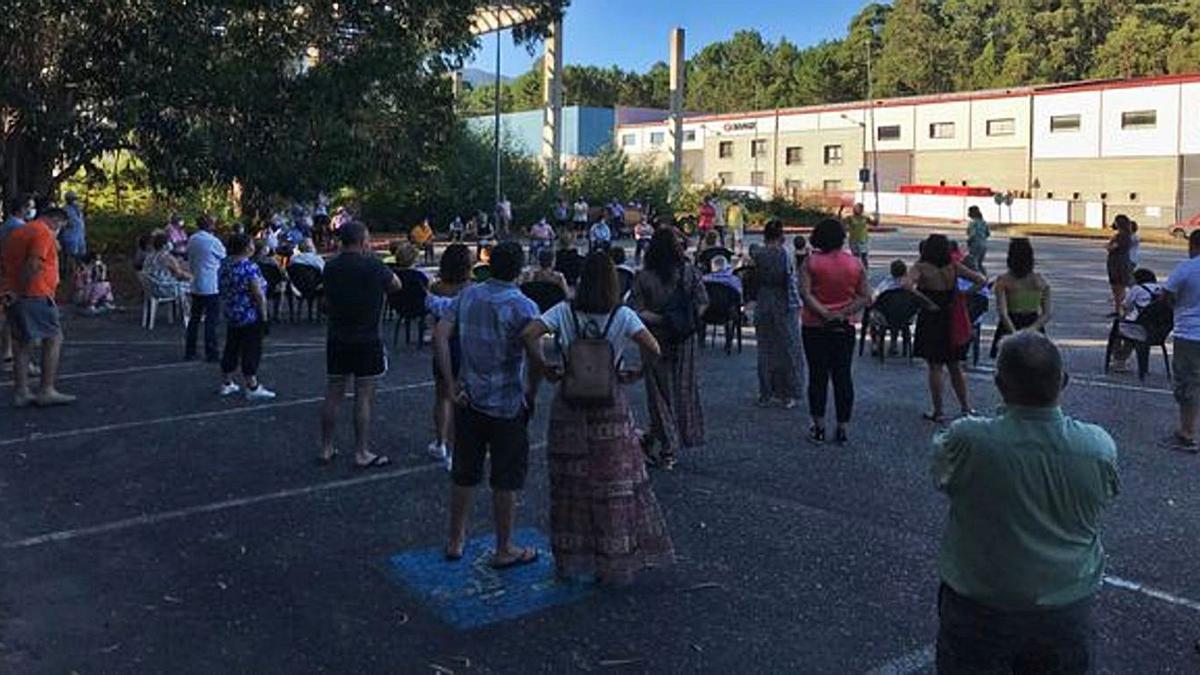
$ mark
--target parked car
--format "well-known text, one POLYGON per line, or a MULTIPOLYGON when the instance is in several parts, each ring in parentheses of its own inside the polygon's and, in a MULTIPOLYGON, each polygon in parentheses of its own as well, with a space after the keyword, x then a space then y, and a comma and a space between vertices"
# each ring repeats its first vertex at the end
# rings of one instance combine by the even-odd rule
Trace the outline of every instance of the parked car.
POLYGON ((1183 239, 1188 237, 1192 231, 1200 229, 1200 213, 1198 213, 1187 220, 1176 223, 1170 227, 1170 232, 1172 236, 1179 239, 1183 239))

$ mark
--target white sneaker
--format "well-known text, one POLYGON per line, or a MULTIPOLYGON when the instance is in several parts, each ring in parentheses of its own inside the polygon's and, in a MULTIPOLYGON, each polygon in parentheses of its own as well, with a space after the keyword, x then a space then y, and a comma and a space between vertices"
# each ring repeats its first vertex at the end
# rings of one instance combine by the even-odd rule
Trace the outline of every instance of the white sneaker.
POLYGON ((452 453, 443 444, 443 448, 445 452, 444 462, 444 466, 447 473, 452 472, 452 453))
POLYGON ((226 397, 238 393, 241 389, 237 383, 223 383, 219 390, 219 396, 226 397))
POLYGON ((260 384, 257 388, 247 390, 245 395, 247 400, 252 401, 271 400, 275 398, 277 395, 260 384))
POLYGON ((427 455, 432 459, 438 461, 442 461, 446 459, 446 445, 437 441, 432 441, 427 447, 427 455))

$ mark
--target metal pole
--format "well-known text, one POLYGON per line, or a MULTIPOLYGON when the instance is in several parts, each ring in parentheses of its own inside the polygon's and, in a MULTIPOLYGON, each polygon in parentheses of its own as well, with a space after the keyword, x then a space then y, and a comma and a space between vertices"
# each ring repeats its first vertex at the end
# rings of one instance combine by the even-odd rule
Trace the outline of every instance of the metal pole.
MULTIPOLYGON (((493 207, 493 216, 498 216, 498 209, 501 199, 502 184, 501 167, 501 41, 502 32, 497 30, 496 37, 497 41, 496 50, 494 113, 494 138, 495 182, 495 197, 493 207)), ((494 224, 495 228, 499 224, 494 224)))
POLYGON ((874 199, 875 226, 880 226, 880 211, 878 165, 878 154, 876 145, 875 104, 873 93, 872 62, 872 57, 874 34, 874 28, 872 34, 867 53, 867 82, 870 116, 870 130, 872 165, 872 175, 874 199))

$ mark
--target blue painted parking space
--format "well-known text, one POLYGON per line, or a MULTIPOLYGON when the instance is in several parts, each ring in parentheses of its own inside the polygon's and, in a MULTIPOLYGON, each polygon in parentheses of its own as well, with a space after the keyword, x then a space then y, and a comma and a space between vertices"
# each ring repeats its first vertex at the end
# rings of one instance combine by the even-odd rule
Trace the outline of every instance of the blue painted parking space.
POLYGON ((445 561, 441 547, 398 553, 388 558, 388 570, 391 577, 419 599, 449 625, 464 630, 509 620, 579 600, 591 592, 591 584, 562 583, 555 580, 553 562, 547 537, 534 528, 522 528, 516 532, 515 539, 519 546, 534 547, 540 552, 536 562, 520 567, 498 571, 488 566, 495 540, 491 534, 471 539, 464 550, 464 558, 456 562, 445 561))

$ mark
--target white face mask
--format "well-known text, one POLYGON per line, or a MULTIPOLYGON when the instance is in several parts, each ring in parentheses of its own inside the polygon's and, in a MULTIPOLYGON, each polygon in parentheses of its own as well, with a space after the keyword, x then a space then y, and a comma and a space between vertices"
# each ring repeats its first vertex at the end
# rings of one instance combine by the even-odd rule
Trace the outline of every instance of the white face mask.
POLYGON ((26 211, 25 216, 25 220, 32 220, 36 218, 37 212, 37 208, 31 208, 26 211))

